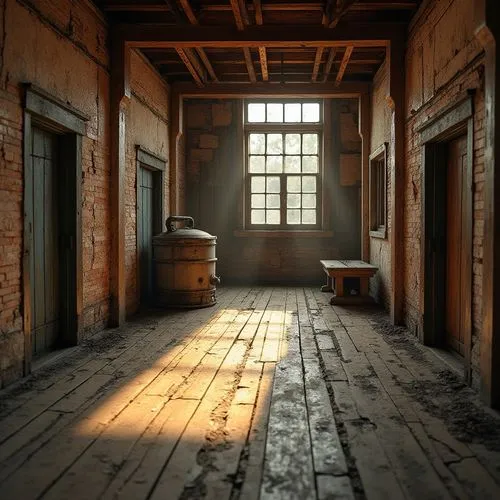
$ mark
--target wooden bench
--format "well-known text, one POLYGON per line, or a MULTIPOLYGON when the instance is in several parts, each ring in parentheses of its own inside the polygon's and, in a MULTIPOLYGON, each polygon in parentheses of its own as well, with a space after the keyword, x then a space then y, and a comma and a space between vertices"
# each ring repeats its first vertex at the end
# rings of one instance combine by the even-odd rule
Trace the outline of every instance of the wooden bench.
POLYGON ((319 260, 327 276, 327 284, 320 289, 324 292, 334 292, 334 295, 330 301, 331 305, 369 303, 373 302, 373 298, 369 294, 369 279, 374 276, 378 269, 377 267, 363 261, 357 260, 319 260), (353 278, 359 280, 359 286, 354 289, 356 293, 352 295, 351 290, 346 290, 344 283, 345 278, 353 278))

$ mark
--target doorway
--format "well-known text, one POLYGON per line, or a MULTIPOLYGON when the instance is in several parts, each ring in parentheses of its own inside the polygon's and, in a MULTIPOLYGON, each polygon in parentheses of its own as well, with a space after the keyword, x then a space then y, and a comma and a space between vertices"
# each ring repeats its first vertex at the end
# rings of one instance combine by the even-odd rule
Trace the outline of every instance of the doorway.
POLYGON ((160 233, 163 225, 164 189, 164 173, 166 162, 141 148, 137 148, 137 275, 139 303, 145 305, 152 302, 154 285, 153 260, 153 248, 152 244, 153 236, 160 233))
POLYGON ((31 339, 33 357, 54 349, 58 342, 60 330, 59 283, 60 279, 59 250, 59 214, 61 210, 59 199, 58 171, 59 167, 59 147, 57 135, 37 127, 33 127, 31 137, 31 156, 32 168, 29 174, 32 178, 27 180, 32 189, 28 195, 32 197, 33 211, 32 246, 33 250, 30 257, 32 310, 31 339))
POLYGON ((41 356, 57 347, 76 345, 80 339, 83 300, 82 257, 82 138, 85 133, 88 117, 39 88, 31 84, 26 84, 23 143, 24 177, 24 201, 23 268, 22 274, 24 353, 24 374, 30 374, 33 356, 41 356))
POLYGON ((419 333, 420 340, 427 345, 450 349, 463 357, 465 377, 469 382, 471 377, 472 295, 472 241, 473 203, 472 181, 473 159, 473 117, 472 98, 468 96, 419 129, 423 147, 422 184, 422 211, 421 284, 422 323, 419 333))

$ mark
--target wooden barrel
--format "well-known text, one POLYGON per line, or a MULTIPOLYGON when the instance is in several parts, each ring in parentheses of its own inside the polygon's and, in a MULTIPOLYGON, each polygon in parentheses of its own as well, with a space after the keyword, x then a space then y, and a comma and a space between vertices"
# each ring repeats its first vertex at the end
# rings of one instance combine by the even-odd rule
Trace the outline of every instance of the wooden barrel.
POLYGON ((158 305, 168 307, 185 307, 192 308, 212 306, 216 303, 215 290, 220 281, 216 274, 216 263, 217 259, 215 255, 216 237, 205 232, 194 228, 194 221, 192 217, 184 216, 171 216, 166 220, 167 231, 153 238, 153 258, 155 282, 155 301, 158 305), (177 229, 175 223, 181 221, 186 223, 186 227, 177 229))

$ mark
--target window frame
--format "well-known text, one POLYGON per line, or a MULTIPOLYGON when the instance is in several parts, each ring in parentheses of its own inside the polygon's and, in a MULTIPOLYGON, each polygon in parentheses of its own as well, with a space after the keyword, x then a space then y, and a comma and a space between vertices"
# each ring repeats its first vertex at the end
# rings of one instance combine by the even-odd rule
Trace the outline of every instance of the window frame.
POLYGON ((388 143, 383 143, 369 156, 370 167, 369 171, 370 197, 370 236, 376 238, 387 239, 387 177, 388 155, 388 143))
MULTIPOLYGON (((290 232, 309 231, 317 231, 322 229, 323 207, 323 183, 324 161, 324 130, 325 126, 324 113, 324 99, 303 99, 283 98, 271 99, 244 99, 243 125, 244 183, 245 200, 244 207, 244 226, 246 230, 290 232), (318 135, 318 173, 285 173, 284 168, 282 173, 271 173, 253 174, 249 172, 249 137, 251 133, 259 133, 266 134, 279 133, 283 135, 290 133, 304 134, 313 133, 318 135), (286 202, 287 193, 286 188, 286 178, 293 175, 304 176, 310 175, 316 177, 316 224, 286 224, 286 213, 287 209, 286 202), (276 176, 280 178, 280 216, 281 224, 251 224, 251 184, 250 180, 251 176, 262 177, 276 176), (292 103, 318 103, 320 112, 319 122, 248 122, 248 105, 253 103, 279 103, 283 104, 292 103)), ((300 156, 306 156, 301 151, 300 156)), ((283 157, 287 156, 283 153, 283 157)))

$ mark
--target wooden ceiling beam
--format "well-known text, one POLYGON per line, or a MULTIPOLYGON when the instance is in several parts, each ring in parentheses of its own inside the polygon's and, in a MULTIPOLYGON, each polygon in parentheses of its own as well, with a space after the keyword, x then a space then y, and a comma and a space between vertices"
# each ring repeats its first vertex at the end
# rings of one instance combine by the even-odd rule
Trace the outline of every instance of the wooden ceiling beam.
POLYGON ((317 80, 318 75, 320 66, 321 65, 324 48, 325 47, 319 47, 316 52, 311 79, 312 82, 316 82, 317 80))
POLYGON ((253 0, 253 4, 255 19, 257 25, 262 25, 263 23, 263 17, 261 0, 253 0))
MULTIPOLYGON (((195 50, 205 67, 212 80, 217 82, 218 78, 203 48, 199 47, 195 50)), ((191 24, 196 26, 200 24, 190 4, 189 0, 180 0, 181 6, 187 18, 191 24)))
POLYGON ((396 36, 404 32, 404 24, 394 23, 357 23, 353 26, 340 25, 334 30, 322 27, 310 26, 250 26, 243 30, 236 29, 231 26, 207 26, 147 24, 136 23, 134 24, 116 24, 116 35, 130 46, 137 48, 172 48, 201 47, 208 48, 212 47, 227 48, 243 47, 256 48, 260 46, 281 48, 290 47, 304 48, 311 47, 340 47, 350 45, 357 47, 386 47, 392 35, 396 36))
POLYGON ((329 52, 327 61, 325 67, 323 78, 323 83, 327 82, 330 73, 334 63, 334 61, 336 54, 337 49, 335 48, 331 48, 329 52))
POLYGON ((180 58, 183 62, 188 70, 195 81, 198 87, 203 87, 204 83, 187 54, 185 49, 180 48, 176 49, 176 50, 180 58))
POLYGON ((353 46, 348 46, 345 51, 339 70, 337 74, 335 82, 335 86, 339 86, 341 83, 345 72, 347 67, 354 48, 353 46))
POLYGON ((259 47, 258 49, 261 68, 262 77, 263 81, 269 81, 268 65, 266 49, 265 47, 259 47))
MULTIPOLYGON (((414 1, 408 0, 409 1, 389 2, 371 2, 369 3, 359 2, 351 6, 350 10, 355 11, 397 10, 417 10, 417 5, 414 1)), ((300 11, 312 12, 325 10, 323 2, 312 2, 310 3, 285 3, 261 4, 260 8, 261 12, 272 12, 281 11, 285 12, 300 11)), ((102 5, 102 10, 108 12, 170 12, 171 10, 168 5, 156 5, 132 4, 123 3, 119 4, 102 5)), ((200 12, 223 12, 232 10, 230 5, 219 4, 221 5, 206 5, 200 7, 200 12)), ((254 4, 247 7, 247 11, 253 11, 257 16, 257 8, 254 0, 254 4)), ((180 0, 182 5, 183 0, 180 0)))
POLYGON ((243 48, 243 52, 247 69, 248 75, 251 83, 256 83, 257 81, 255 70, 254 68, 250 50, 249 48, 243 48))
POLYGON ((240 7, 240 3, 239 0, 230 0, 230 4, 232 9, 235 20, 236 25, 238 29, 240 31, 244 30, 245 24, 243 19, 243 15, 240 7))
POLYGON ((329 28, 335 28, 338 24, 341 19, 349 10, 353 4, 357 2, 357 0, 337 0, 336 8, 330 21, 328 25, 329 28))
POLYGON ((172 83, 172 91, 187 98, 192 97, 207 98, 211 97, 218 98, 226 97, 237 98, 266 97, 286 96, 299 98, 311 96, 320 97, 355 97, 362 93, 368 92, 370 88, 370 82, 343 82, 337 87, 333 86, 329 83, 325 84, 319 83, 313 86, 309 82, 300 84, 273 82, 259 82, 255 84, 242 83, 240 84, 227 84, 223 83, 215 84, 210 84, 202 88, 196 86, 188 83, 172 83))

